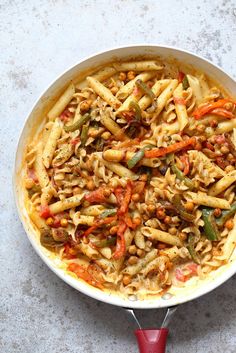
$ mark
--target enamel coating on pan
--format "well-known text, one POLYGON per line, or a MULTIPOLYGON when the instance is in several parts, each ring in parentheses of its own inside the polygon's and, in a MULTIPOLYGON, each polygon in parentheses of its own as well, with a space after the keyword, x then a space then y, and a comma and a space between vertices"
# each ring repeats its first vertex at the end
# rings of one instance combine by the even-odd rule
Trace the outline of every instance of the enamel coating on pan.
POLYGON ((25 123, 18 145, 16 156, 14 176, 13 178, 15 198, 20 218, 30 241, 35 250, 52 271, 56 273, 60 278, 73 287, 83 293, 95 299, 111 304, 124 307, 130 307, 138 309, 145 309, 169 307, 189 301, 207 293, 219 286, 236 273, 236 251, 235 251, 229 264, 222 267, 213 273, 209 274, 208 278, 204 280, 194 278, 189 281, 187 288, 176 288, 169 290, 173 295, 167 300, 157 297, 144 300, 129 300, 115 293, 103 292, 86 284, 86 283, 67 274, 60 266, 59 260, 51 256, 50 252, 45 249, 40 245, 37 233, 35 228, 30 220, 25 208, 25 194, 22 182, 22 167, 24 162, 23 158, 27 144, 28 144, 33 133, 37 131, 42 123, 42 118, 51 107, 53 103, 69 83, 75 76, 79 80, 81 76, 88 74, 96 68, 101 66, 114 60, 127 60, 133 57, 159 57, 163 59, 175 58, 179 61, 207 73, 210 77, 223 85, 232 95, 236 95, 236 83, 232 78, 218 67, 207 60, 189 52, 171 47, 155 45, 135 45, 110 50, 91 56, 77 64, 60 76, 41 96, 34 106, 25 123))

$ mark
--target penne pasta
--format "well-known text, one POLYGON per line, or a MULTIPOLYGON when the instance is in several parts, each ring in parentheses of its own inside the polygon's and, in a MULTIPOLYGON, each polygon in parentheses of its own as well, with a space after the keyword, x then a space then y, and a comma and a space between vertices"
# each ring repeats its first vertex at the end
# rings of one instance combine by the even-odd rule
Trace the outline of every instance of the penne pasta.
POLYGON ((104 114, 102 115, 101 116, 101 121, 102 125, 104 125, 116 138, 117 139, 123 141, 128 139, 128 138, 118 124, 107 115, 109 114, 104 114))
POLYGON ((135 84, 138 79, 144 82, 145 82, 153 78, 156 74, 156 72, 155 71, 151 71, 149 72, 145 72, 138 75, 133 79, 129 81, 126 85, 122 86, 116 95, 117 98, 123 100, 127 98, 133 91, 134 87, 135 89, 135 84))
POLYGON ((58 120, 55 120, 54 124, 52 128, 47 142, 43 151, 42 157, 43 163, 46 168, 49 168, 51 164, 53 158, 57 143, 57 140, 60 138, 62 130, 61 126, 58 120))
POLYGON ((147 237, 151 239, 155 240, 175 246, 182 246, 182 243, 180 239, 176 236, 175 236, 163 231, 149 227, 142 227, 141 230, 142 234, 147 237))
POLYGON ((213 208, 228 209, 230 208, 230 203, 226 200, 219 198, 207 195, 207 194, 200 192, 196 193, 192 192, 187 192, 186 197, 187 199, 192 201, 194 203, 200 205, 211 207, 213 208))
POLYGON ((112 107, 115 109, 119 109, 118 108, 121 104, 121 102, 114 96, 113 95, 109 89, 107 88, 101 83, 96 79, 92 77, 87 77, 87 81, 90 87, 105 101, 112 107))
MULTIPOLYGON (((153 85, 151 89, 155 96, 156 97, 158 97, 160 94, 167 86, 170 82, 172 80, 166 79, 162 79, 164 80, 159 80, 153 85)), ((144 110, 150 106, 152 102, 152 100, 149 95, 144 95, 139 101, 138 103, 141 110, 144 110)))
POLYGON ((49 205, 49 209, 51 213, 56 214, 68 209, 74 208, 80 205, 83 199, 84 195, 84 193, 82 194, 73 196, 64 200, 58 201, 54 203, 49 205))
POLYGON ((138 176, 128 169, 119 163, 108 162, 103 159, 102 156, 99 156, 99 158, 107 168, 116 174, 121 177, 127 178, 133 180, 139 179, 138 178, 138 176))
POLYGON ((157 99, 156 104, 157 104, 157 108, 155 112, 155 118, 159 116, 159 115, 163 109, 167 101, 173 94, 173 92, 176 88, 178 84, 178 81, 176 80, 172 80, 169 84, 159 96, 157 99))
POLYGON ((188 117, 186 107, 183 96, 183 87, 182 83, 180 83, 175 90, 173 94, 175 106, 177 117, 179 124, 180 131, 181 131, 185 128, 188 123, 188 117))
POLYGON ((42 157, 42 154, 43 146, 41 141, 38 145, 36 152, 36 156, 34 164, 34 168, 39 182, 39 184, 41 187, 42 188, 46 187, 49 183, 49 178, 44 165, 42 157))
POLYGON ((144 268, 145 268, 147 264, 156 258, 157 254, 157 250, 155 249, 153 249, 153 250, 146 254, 146 256, 138 261, 138 263, 134 265, 127 266, 123 271, 124 274, 128 274, 132 276, 136 275, 138 273, 144 268))
POLYGON ((158 62, 153 60, 148 60, 150 61, 141 61, 127 62, 115 63, 113 64, 114 68, 118 71, 129 71, 131 70, 136 71, 140 71, 161 70, 165 67, 164 66, 159 64, 158 62))
POLYGON ((200 82, 199 82, 198 78, 192 75, 187 75, 188 82, 193 92, 193 94, 196 100, 197 104, 201 103, 201 102, 203 98, 201 88, 200 82))
POLYGON ((218 195, 224 191, 232 184, 236 181, 236 171, 232 171, 231 173, 227 174, 217 182, 213 185, 211 187, 209 190, 208 194, 211 196, 215 196, 218 195))
POLYGON ((75 93, 75 87, 73 83, 71 83, 66 90, 60 97, 58 100, 48 113, 47 115, 50 121, 51 120, 55 120, 63 111, 69 103, 73 97, 73 96, 75 93))

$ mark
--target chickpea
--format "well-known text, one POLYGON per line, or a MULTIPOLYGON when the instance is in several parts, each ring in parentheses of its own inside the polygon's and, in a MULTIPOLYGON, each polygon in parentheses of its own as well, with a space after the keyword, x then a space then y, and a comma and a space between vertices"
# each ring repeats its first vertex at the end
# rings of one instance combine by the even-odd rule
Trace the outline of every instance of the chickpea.
POLYGON ((119 89, 117 86, 113 86, 110 90, 114 96, 118 91, 119 89))
POLYGON ((220 208, 216 208, 213 213, 215 217, 220 217, 222 212, 220 208))
POLYGON ((25 181, 25 185, 26 189, 31 189, 35 184, 34 180, 30 178, 27 178, 25 181))
POLYGON ((197 129, 197 131, 201 133, 205 131, 206 128, 205 125, 201 124, 199 124, 196 129, 197 129))
POLYGON ((124 81, 126 80, 126 76, 125 72, 120 72, 119 76, 119 80, 124 81))
POLYGON ((127 79, 129 80, 133 80, 136 76, 135 72, 133 71, 129 71, 127 74, 127 79))
POLYGON ((111 133, 107 131, 103 132, 105 133, 102 133, 101 137, 105 140, 107 140, 111 137, 111 133))
POLYGON ((103 191, 103 195, 106 197, 109 197, 110 196, 112 191, 111 192, 111 188, 110 190, 107 186, 103 191))
POLYGON ((194 203, 192 202, 186 202, 184 206, 187 212, 188 211, 190 212, 193 211, 194 207, 194 203))
POLYGON ((203 135, 202 135, 198 137, 199 142, 202 143, 206 141, 206 137, 203 135))
POLYGON ((134 202, 138 202, 140 199, 140 195, 137 193, 136 193, 131 196, 133 197, 131 197, 134 202))
POLYGON ((137 254, 139 257, 143 257, 145 255, 145 251, 141 249, 139 249, 137 250, 137 254))
POLYGON ((223 145, 220 149, 220 151, 224 154, 230 153, 229 152, 229 148, 225 145, 223 145))
POLYGON ((230 152, 227 157, 227 160, 230 161, 234 160, 234 157, 230 152))
POLYGON ((82 113, 86 113, 90 108, 91 104, 91 101, 87 100, 83 101, 80 103, 80 110, 82 113))
POLYGON ((171 221, 171 217, 169 216, 165 216, 164 221, 165 224, 169 224, 171 221))
POLYGON ((236 170, 235 169, 232 165, 228 165, 225 169, 226 172, 229 173, 232 171, 236 170))
POLYGON ((76 195, 81 194, 82 190, 80 187, 74 187, 73 190, 73 195, 76 195))
POLYGON ((172 235, 175 235, 177 232, 177 228, 176 227, 173 227, 169 228, 168 232, 172 235))
POLYGON ((224 225, 228 230, 232 230, 234 225, 234 223, 232 219, 230 219, 226 221, 224 225))
POLYGON ((166 266, 167 270, 171 270, 173 268, 174 264, 170 261, 169 260, 166 264, 166 266))
POLYGON ((130 284, 132 279, 130 275, 124 275, 123 278, 123 283, 125 286, 129 284, 130 284))
POLYGON ((111 230, 109 231, 111 235, 113 235, 117 234, 118 228, 118 226, 113 226, 109 229, 111 230))
POLYGON ((93 191, 95 189, 95 185, 93 180, 91 178, 89 181, 88 179, 86 186, 88 190, 93 191))
POLYGON ((187 239, 187 235, 185 233, 181 232, 177 235, 179 236, 180 240, 185 241, 187 239))
POLYGON ((60 225, 63 227, 67 227, 68 223, 68 220, 64 218, 60 220, 60 225))
POLYGON ((147 210, 152 213, 154 212, 156 208, 154 204, 151 204, 147 206, 147 210))
POLYGON ((130 245, 128 250, 131 255, 135 255, 137 251, 137 247, 135 245, 131 245, 131 247, 130 245))
POLYGON ((142 174, 139 178, 140 181, 147 181, 148 177, 147 178, 147 174, 142 174))
POLYGON ((133 218, 133 223, 137 226, 139 226, 142 222, 141 218, 140 217, 137 217, 133 218))
POLYGON ((54 219, 52 217, 48 217, 50 218, 47 218, 46 223, 48 226, 52 226, 54 223, 54 219))
POLYGON ((161 208, 158 208, 156 212, 156 215, 158 219, 164 219, 166 215, 165 212, 165 210, 161 208))
POLYGON ((128 263, 129 265, 133 265, 137 264, 138 260, 138 257, 136 256, 130 256, 129 260, 128 258, 128 263))

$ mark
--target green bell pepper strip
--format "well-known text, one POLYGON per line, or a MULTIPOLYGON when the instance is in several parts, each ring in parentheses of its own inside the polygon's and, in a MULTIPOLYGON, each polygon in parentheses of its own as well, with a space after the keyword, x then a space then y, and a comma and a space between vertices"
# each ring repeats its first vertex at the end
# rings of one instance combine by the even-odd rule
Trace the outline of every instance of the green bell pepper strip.
POLYGON ((129 104, 129 109, 133 109, 135 113, 135 117, 137 121, 141 121, 142 117, 141 113, 142 115, 141 109, 138 104, 137 102, 133 101, 132 100, 129 104))
POLYGON ((155 146, 154 146, 150 144, 151 145, 148 145, 144 147, 135 153, 131 159, 129 159, 129 161, 127 163, 129 169, 132 169, 139 161, 143 159, 145 152, 146 149, 155 148, 155 146))
POLYGON ((202 208, 202 218, 204 222, 204 232, 207 238, 212 241, 216 241, 220 239, 220 233, 217 227, 216 221, 214 216, 213 213, 213 209, 207 208, 202 208))
POLYGON ((107 217, 110 216, 114 215, 118 212, 117 211, 116 209, 108 209, 104 211, 99 215, 99 218, 103 218, 102 219, 107 217))
POLYGON ((200 264, 200 260, 199 256, 196 251, 194 247, 195 241, 195 235, 191 234, 190 234, 188 238, 188 241, 187 248, 193 261, 198 264, 200 264))
POLYGON ((195 220, 195 216, 194 215, 187 212, 186 211, 182 205, 181 200, 181 198, 179 194, 175 194, 172 199, 172 203, 175 207, 176 210, 179 214, 182 219, 188 222, 193 222, 195 220))
POLYGON ((71 125, 67 126, 64 126, 64 130, 67 132, 74 132, 76 130, 80 129, 83 125, 89 121, 91 117, 90 114, 87 113, 85 114, 79 118, 76 122, 71 125))
POLYGON ((186 177, 182 171, 175 165, 174 160, 174 156, 175 155, 171 154, 167 157, 167 161, 171 162, 170 163, 170 167, 172 171, 176 176, 179 180, 183 181, 186 186, 191 190, 193 190, 195 187, 194 183, 190 178, 186 177))
POLYGON ((81 136, 80 134, 81 145, 82 147, 86 145, 85 144, 87 140, 88 136, 89 126, 85 125, 83 125, 82 127, 81 136))
POLYGON ((117 244, 116 243, 116 241, 117 237, 111 237, 106 239, 95 241, 97 242, 93 242, 93 246, 94 245, 97 247, 101 248, 113 245, 117 244))
POLYGON ((219 227, 223 227, 226 221, 233 216, 236 212, 236 202, 232 204, 230 209, 228 210, 223 210, 221 215, 220 217, 216 219, 216 223, 219 227))
POLYGON ((142 80, 138 79, 135 83, 135 85, 143 91, 143 93, 144 93, 149 96, 152 100, 152 102, 155 98, 155 96, 153 92, 142 80))
POLYGON ((182 82, 183 88, 185 91, 189 86, 189 84, 187 76, 185 75, 182 82))

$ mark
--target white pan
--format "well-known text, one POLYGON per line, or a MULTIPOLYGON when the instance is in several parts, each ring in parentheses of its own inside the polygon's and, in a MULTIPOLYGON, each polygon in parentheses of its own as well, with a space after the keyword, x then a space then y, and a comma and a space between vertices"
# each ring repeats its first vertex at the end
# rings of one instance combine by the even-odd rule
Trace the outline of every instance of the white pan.
MULTIPOLYGON (((139 300, 133 296, 128 299, 113 293, 104 292, 88 285, 83 281, 75 279, 63 270, 59 268, 60 264, 58 259, 52 258, 49 251, 40 245, 38 237, 35 229, 29 218, 24 205, 25 195, 23 184, 23 159, 26 148, 31 140, 31 136, 40 129, 43 118, 53 103, 66 87, 71 79, 80 78, 92 71, 97 67, 105 64, 117 59, 130 59, 133 57, 159 57, 163 60, 172 58, 205 72, 208 76, 217 81, 232 95, 236 95, 236 82, 227 74, 221 69, 207 60, 200 57, 189 52, 171 47, 152 45, 136 45, 132 46, 112 49, 89 57, 75 65, 58 78, 41 96, 37 101, 27 118, 17 147, 14 176, 14 189, 16 202, 20 218, 30 241, 35 250, 52 271, 53 271, 64 281, 79 291, 95 299, 111 304, 127 308, 140 309, 145 309, 171 307, 192 300, 209 292, 223 283, 236 273, 236 248, 230 262, 209 275, 206 279, 202 280, 196 277, 187 282, 187 288, 171 288, 170 295, 144 300, 139 300)), ((163 341, 158 339, 167 335, 167 330, 153 331, 140 331, 141 337, 137 331, 141 352, 164 352, 164 346, 163 341), (155 346, 156 342, 162 343, 162 347, 155 346), (149 335, 150 333, 151 347, 149 344, 149 335), (147 345, 142 346, 142 342, 147 343, 147 345)))

